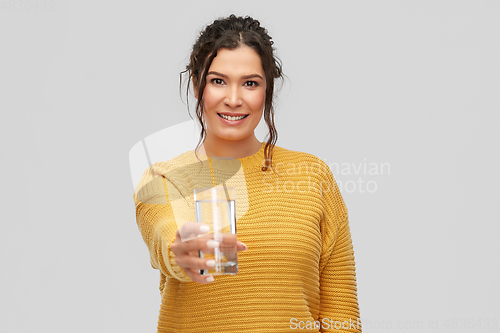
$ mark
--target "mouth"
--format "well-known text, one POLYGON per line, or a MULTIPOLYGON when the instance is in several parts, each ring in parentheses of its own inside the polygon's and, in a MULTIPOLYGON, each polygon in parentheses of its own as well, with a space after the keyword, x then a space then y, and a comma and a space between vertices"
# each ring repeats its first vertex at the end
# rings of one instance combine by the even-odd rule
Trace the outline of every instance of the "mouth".
POLYGON ((224 114, 218 113, 219 117, 226 120, 231 121, 236 121, 241 120, 247 117, 248 117, 248 113, 247 115, 235 116, 229 116, 224 114))

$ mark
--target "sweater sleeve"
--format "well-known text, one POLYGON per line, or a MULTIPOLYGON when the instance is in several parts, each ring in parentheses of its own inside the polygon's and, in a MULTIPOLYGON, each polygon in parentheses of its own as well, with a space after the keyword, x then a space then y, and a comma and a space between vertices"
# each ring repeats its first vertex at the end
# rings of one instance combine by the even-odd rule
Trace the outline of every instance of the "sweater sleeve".
POLYGON ((328 166, 325 163, 324 174, 325 180, 330 186, 323 186, 322 196, 324 205, 324 213, 321 222, 323 248, 320 263, 320 310, 321 332, 361 332, 360 314, 357 296, 357 290, 354 254, 348 219, 347 209, 333 176, 328 166))
POLYGON ((149 250, 151 264, 154 269, 159 269, 162 275, 185 282, 192 281, 176 263, 174 254, 170 251, 170 246, 175 240, 177 225, 169 199, 165 178, 155 169, 154 165, 145 171, 140 181, 137 186, 133 196, 136 209, 136 221, 144 241, 149 250))

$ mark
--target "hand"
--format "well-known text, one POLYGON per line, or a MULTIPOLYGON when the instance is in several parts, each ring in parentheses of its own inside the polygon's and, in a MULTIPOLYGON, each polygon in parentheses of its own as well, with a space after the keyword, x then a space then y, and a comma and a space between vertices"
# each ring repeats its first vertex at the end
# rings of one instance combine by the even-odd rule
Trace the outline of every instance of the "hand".
MULTIPOLYGON (((186 222, 176 233, 176 239, 171 245, 170 249, 174 253, 176 263, 194 282, 203 283, 211 283, 214 279, 212 275, 205 276, 199 273, 200 270, 207 270, 215 265, 214 260, 207 258, 199 258, 199 251, 213 254, 214 248, 219 246, 219 243, 206 237, 199 237, 206 234, 209 230, 208 226, 200 223, 192 222, 186 222)), ((236 251, 238 252, 248 249, 244 243, 236 241, 236 251)))

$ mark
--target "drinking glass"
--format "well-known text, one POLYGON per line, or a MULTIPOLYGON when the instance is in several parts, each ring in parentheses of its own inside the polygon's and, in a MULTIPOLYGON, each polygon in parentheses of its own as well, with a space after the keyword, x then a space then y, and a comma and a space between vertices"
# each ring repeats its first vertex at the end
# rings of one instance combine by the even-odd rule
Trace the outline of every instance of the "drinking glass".
POLYGON ((201 237, 210 240, 216 241, 220 246, 213 248, 213 253, 205 253, 199 251, 200 258, 209 258, 215 260, 215 266, 207 270, 200 270, 200 274, 205 275, 217 275, 228 274, 235 275, 238 271, 238 264, 236 242, 237 242, 236 231, 235 192, 235 187, 223 187, 216 187, 195 189, 194 193, 196 220, 199 223, 203 223, 209 227, 209 231, 201 237))

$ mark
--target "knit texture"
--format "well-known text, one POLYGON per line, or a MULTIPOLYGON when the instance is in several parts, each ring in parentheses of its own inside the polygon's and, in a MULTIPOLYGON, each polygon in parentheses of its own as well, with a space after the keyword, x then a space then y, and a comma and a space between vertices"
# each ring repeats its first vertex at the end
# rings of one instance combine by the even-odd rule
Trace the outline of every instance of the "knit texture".
POLYGON ((263 172, 265 141, 255 155, 238 159, 210 159, 198 153, 201 163, 191 150, 169 161, 156 163, 146 170, 134 193, 137 224, 149 251, 152 267, 160 271, 161 304, 157 332, 361 332, 360 314, 358 304, 354 256, 346 206, 328 165, 316 156, 275 146, 272 169, 263 172), (215 276, 215 281, 208 284, 195 283, 179 268, 170 249, 177 230, 185 221, 195 221, 193 189, 223 185, 236 187, 237 229, 238 239, 248 245, 248 250, 238 253, 239 271, 235 276, 215 276))

